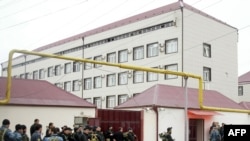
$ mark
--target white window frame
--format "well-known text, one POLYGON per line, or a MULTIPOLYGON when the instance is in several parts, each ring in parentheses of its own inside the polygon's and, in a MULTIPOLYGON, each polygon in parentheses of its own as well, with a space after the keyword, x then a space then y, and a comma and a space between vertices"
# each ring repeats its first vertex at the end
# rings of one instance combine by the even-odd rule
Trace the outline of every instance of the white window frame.
POLYGON ((122 73, 118 73, 118 85, 124 85, 128 84, 128 72, 120 72, 122 73))
POLYGON ((107 62, 114 63, 116 63, 116 53, 114 52, 110 53, 108 53, 107 56, 107 62))
POLYGON ((50 67, 48 67, 47 73, 47 77, 53 77, 54 67, 52 66, 50 67))
MULTIPOLYGON (((178 71, 178 64, 169 64, 171 65, 166 65, 165 68, 165 70, 174 71, 178 71)), ((167 74, 165 75, 165 79, 174 79, 179 77, 177 75, 167 74)))
POLYGON ((134 71, 133 74, 133 82, 136 83, 143 83, 144 81, 144 72, 142 71, 134 71))
POLYGON ((203 67, 203 80, 207 82, 210 82, 212 78, 211 79, 212 71, 211 73, 211 68, 205 67, 203 67))
POLYGON ((203 43, 203 56, 206 57, 211 58, 211 45, 209 44, 203 43))
MULTIPOLYGON (((99 56, 95 56, 94 59, 96 61, 102 61, 102 56, 100 54, 99 56)), ((94 64, 94 68, 97 68, 103 66, 99 64, 94 64)))
POLYGON ((33 71, 33 77, 32 75, 33 80, 38 80, 39 76, 38 78, 38 71, 36 70, 37 71, 33 71))
POLYGON ((71 81, 67 81, 65 82, 64 83, 64 90, 68 92, 72 91, 71 90, 71 81))
MULTIPOLYGON (((92 68, 92 63, 90 63, 84 62, 84 70, 87 70, 92 68)), ((92 58, 88 58, 86 59, 90 59, 92 58)))
POLYGON ((64 73, 66 74, 71 73, 71 63, 65 63, 64 68, 64 73))
POLYGON ((148 82, 157 81, 158 79, 158 73, 151 72, 147 72, 147 80, 148 82))
POLYGON ((55 76, 57 76, 61 75, 61 65, 56 65, 55 68, 55 74, 54 72, 55 76))
POLYGON ((102 102, 101 97, 94 97, 93 100, 93 105, 94 103, 97 107, 98 108, 102 108, 102 102))
POLYGON ((98 77, 94 77, 94 88, 102 88, 102 80, 101 76, 96 76, 98 77))
POLYGON ((73 62, 73 72, 79 72, 80 70, 80 62, 73 62))
POLYGON ((136 60, 144 59, 144 46, 141 46, 133 48, 133 59, 136 60))
POLYGON ((126 94, 121 94, 123 95, 118 95, 118 105, 119 105, 127 101, 128 97, 128 95, 126 94))
POLYGON ((147 56, 148 58, 158 56, 159 54, 159 45, 156 41, 156 43, 152 43, 147 45, 147 56))
POLYGON ((39 72, 39 79, 44 79, 45 77, 45 70, 44 69, 40 69, 39 72))
POLYGON ((85 78, 84 81, 84 90, 90 90, 92 87, 92 79, 90 78, 85 78))
POLYGON ((115 86, 116 82, 116 75, 114 74, 111 74, 107 75, 107 87, 110 87, 115 86))
POLYGON ((80 80, 73 80, 72 91, 80 91, 80 88, 81 82, 78 81, 80 80))
POLYGON ((115 96, 107 96, 107 108, 111 108, 115 107, 115 96))
POLYGON ((121 63, 128 62, 128 50, 126 49, 127 50, 122 50, 118 51, 118 62, 121 63))
POLYGON ((172 40, 167 40, 165 43, 165 53, 167 54, 172 53, 176 53, 178 50, 178 40, 176 39, 170 39, 172 40))

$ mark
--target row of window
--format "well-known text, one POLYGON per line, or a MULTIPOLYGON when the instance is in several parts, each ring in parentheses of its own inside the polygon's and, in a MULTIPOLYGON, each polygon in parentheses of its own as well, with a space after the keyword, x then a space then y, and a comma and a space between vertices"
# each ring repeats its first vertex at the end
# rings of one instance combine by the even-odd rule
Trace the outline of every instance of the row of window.
MULTIPOLYGON (((140 29, 126 33, 104 39, 100 40, 81 46, 76 47, 66 50, 55 53, 57 55, 62 55, 78 51, 82 50, 86 48, 92 47, 100 45, 114 41, 115 41, 127 38, 138 35, 150 32, 157 30, 162 29, 173 26, 175 25, 174 21, 171 21, 163 23, 156 25, 155 25, 148 27, 140 29)), ((32 60, 17 64, 13 65, 12 64, 12 68, 24 66, 28 64, 34 63, 43 60, 47 58, 42 57, 40 58, 34 59, 32 60)), ((7 69, 7 66, 6 68, 1 69, 4 71, 8 70, 7 69)))
MULTIPOLYGON (((91 98, 85 98, 85 100, 96 105, 98 109, 99 108, 104 108, 102 104, 102 101, 105 101, 106 105, 105 104, 106 108, 112 108, 116 106, 116 96, 114 95, 110 95, 112 96, 100 97, 93 97, 93 99, 91 98)), ((121 95, 117 95, 118 105, 119 105, 128 100, 131 97, 127 94, 119 94, 121 95)), ((133 93, 133 97, 138 94, 136 92, 134 95, 133 93)))

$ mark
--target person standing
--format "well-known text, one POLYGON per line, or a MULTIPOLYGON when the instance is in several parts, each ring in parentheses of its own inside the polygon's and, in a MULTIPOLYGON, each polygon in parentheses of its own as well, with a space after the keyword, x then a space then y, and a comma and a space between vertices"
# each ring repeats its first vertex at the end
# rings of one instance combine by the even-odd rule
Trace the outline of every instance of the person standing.
POLYGON ((42 131, 42 125, 40 124, 36 124, 35 127, 35 131, 32 135, 31 137, 31 141, 42 141, 41 133, 42 131))
POLYGON ((27 132, 27 128, 26 125, 22 125, 23 131, 22 137, 22 141, 29 141, 29 138, 26 132, 27 132))
POLYGON ((161 133, 159 135, 162 139, 162 141, 174 141, 174 138, 173 140, 171 133, 172 135, 172 127, 168 127, 167 130, 167 132, 161 133))
POLYGON ((6 141, 15 141, 15 136, 13 132, 9 129, 10 123, 11 122, 7 119, 5 119, 2 121, 2 125, 0 129, 0 139, 6 141))
POLYGON ((221 140, 221 136, 220 135, 218 126, 214 126, 216 127, 213 127, 211 132, 210 135, 210 141, 220 141, 221 140))
POLYGON ((113 135, 114 136, 113 128, 114 127, 110 126, 109 127, 105 134, 105 140, 108 141, 113 141, 113 137, 114 139, 113 135))
POLYGON ((136 135, 134 133, 132 128, 128 128, 127 139, 129 141, 135 141, 136 137, 136 135))
POLYGON ((30 130, 30 136, 32 136, 32 135, 36 130, 35 131, 36 128, 35 127, 38 123, 39 125, 39 119, 35 119, 33 124, 31 125, 30 130))
POLYGON ((123 130, 123 128, 121 127, 119 127, 119 129, 114 135, 114 140, 117 141, 124 141, 125 137, 124 139, 123 130))
POLYGON ((16 141, 22 141, 22 139, 23 129, 21 124, 16 124, 14 133, 16 141))
POLYGON ((50 129, 51 133, 51 135, 46 137, 44 137, 43 141, 63 141, 63 138, 62 137, 58 135, 58 132, 56 128, 55 127, 51 127, 50 129))

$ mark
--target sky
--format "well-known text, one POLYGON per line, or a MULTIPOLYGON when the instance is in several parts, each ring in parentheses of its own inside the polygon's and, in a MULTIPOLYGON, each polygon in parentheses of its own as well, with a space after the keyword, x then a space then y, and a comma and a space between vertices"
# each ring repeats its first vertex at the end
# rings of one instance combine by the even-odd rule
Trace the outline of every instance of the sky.
MULTIPOLYGON (((178 1, 179 0, 0 0, 0 63, 7 61, 9 52, 13 49, 33 50, 40 47, 72 36, 128 17, 150 10, 178 1)), ((238 29, 239 36, 238 43, 238 76, 250 71, 250 50, 249 46, 250 32, 250 7, 250 0, 183 0, 184 2, 230 25, 238 29)))

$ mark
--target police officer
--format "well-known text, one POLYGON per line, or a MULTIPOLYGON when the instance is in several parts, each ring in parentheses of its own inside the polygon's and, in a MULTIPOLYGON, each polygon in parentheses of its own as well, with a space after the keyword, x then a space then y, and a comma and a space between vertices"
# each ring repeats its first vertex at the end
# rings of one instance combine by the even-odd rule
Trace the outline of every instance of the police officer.
POLYGON ((7 119, 4 119, 2 122, 2 127, 0 129, 0 141, 15 141, 15 136, 13 132, 9 129, 10 123, 11 122, 7 119))

